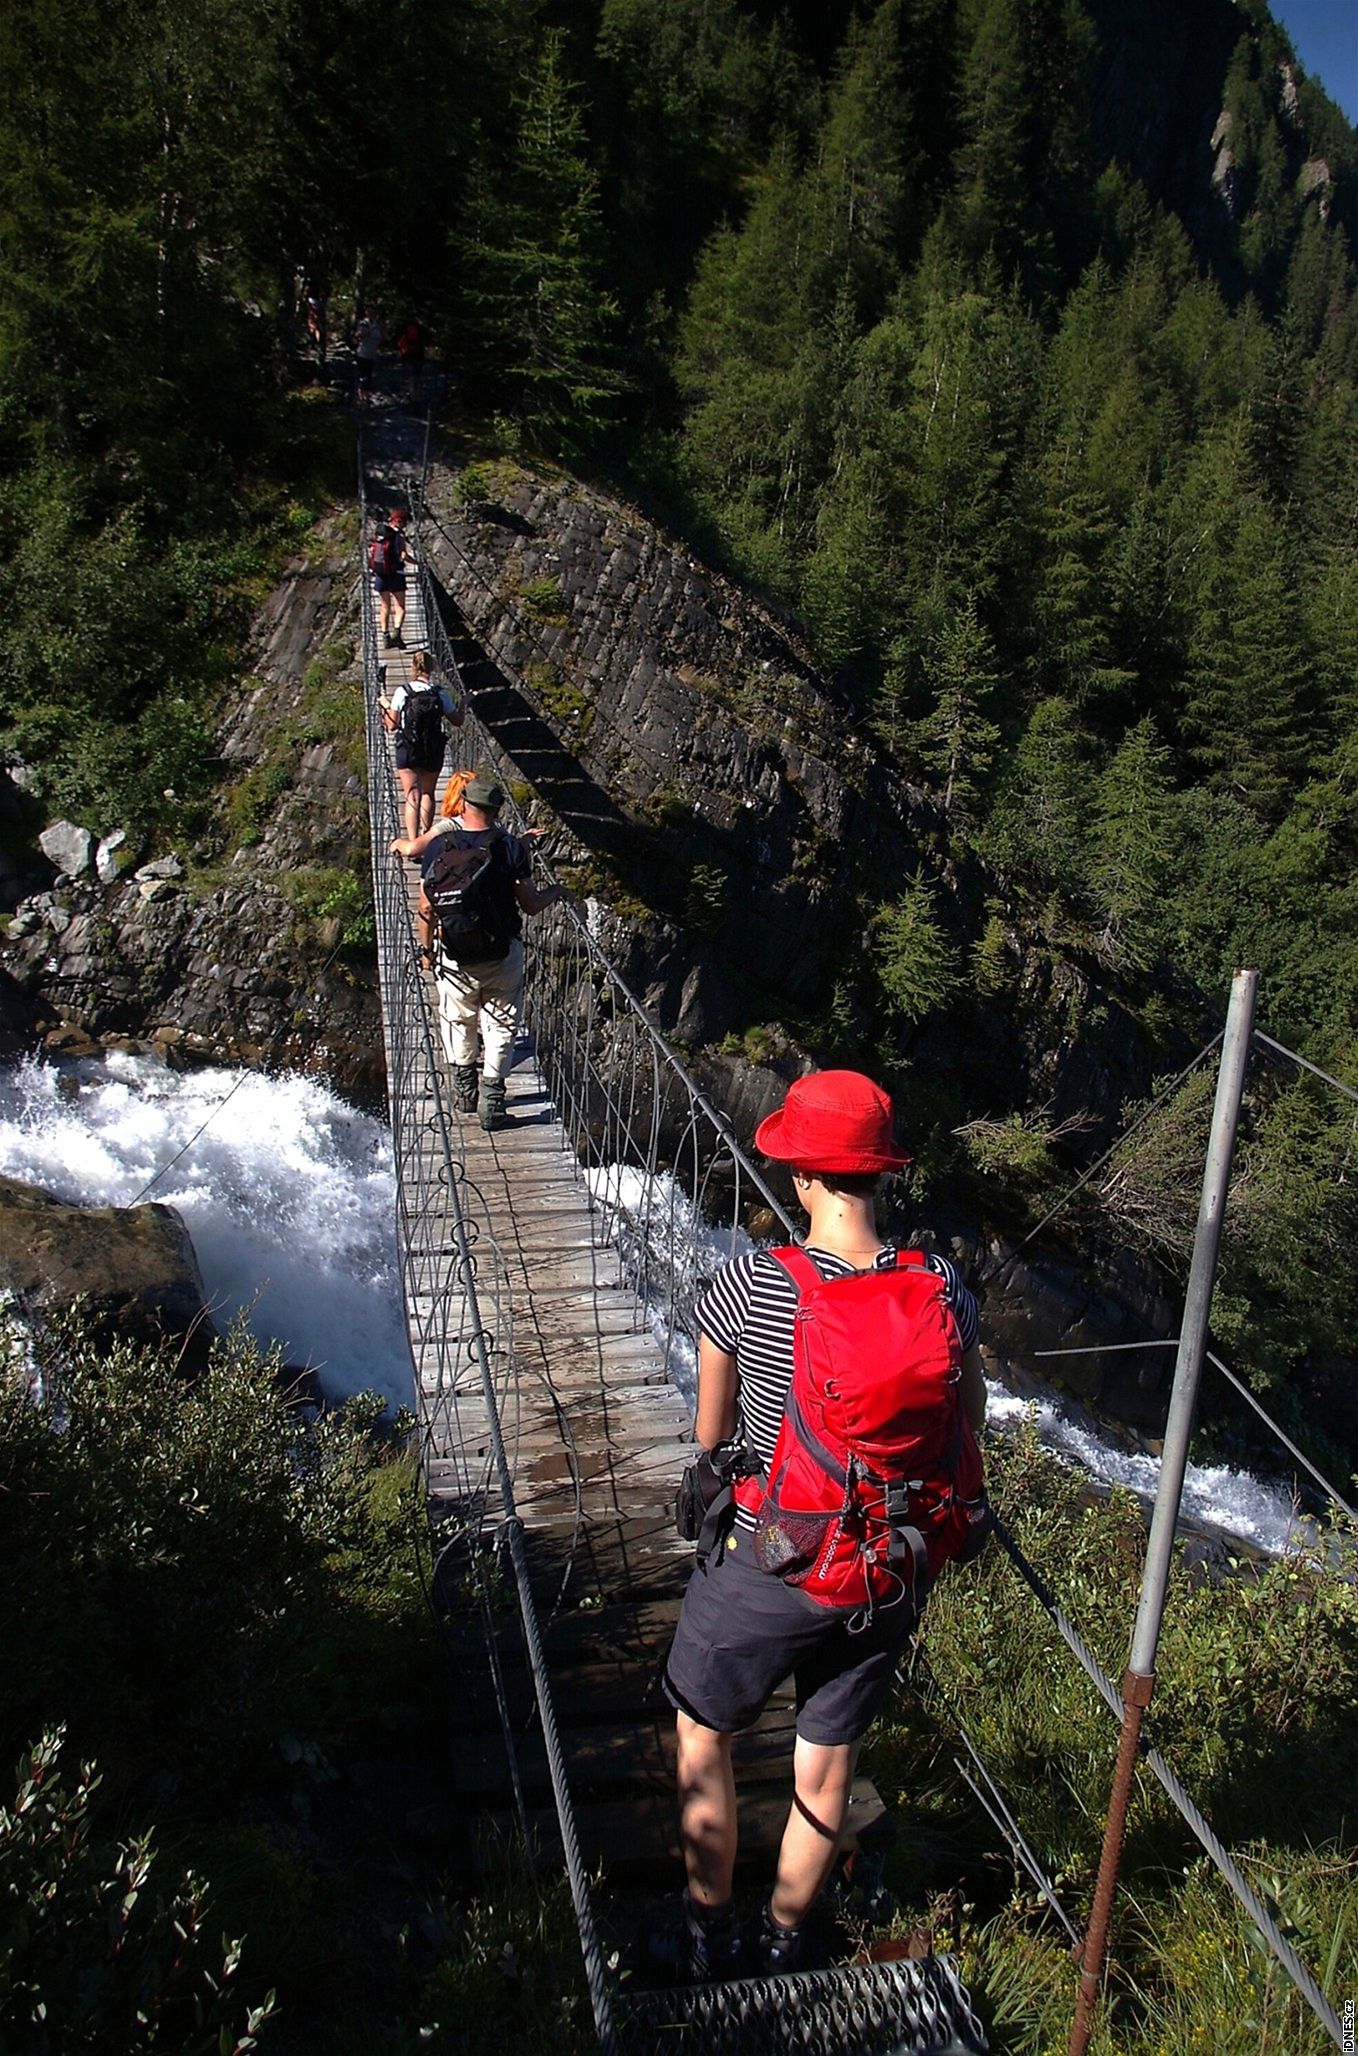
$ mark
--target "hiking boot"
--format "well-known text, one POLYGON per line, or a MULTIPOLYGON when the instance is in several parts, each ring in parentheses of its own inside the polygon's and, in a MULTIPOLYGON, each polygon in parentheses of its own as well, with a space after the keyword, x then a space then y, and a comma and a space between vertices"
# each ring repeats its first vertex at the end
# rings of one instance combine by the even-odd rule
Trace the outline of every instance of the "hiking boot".
POLYGON ((389 650, 397 646, 395 638, 391 632, 387 631, 384 636, 384 647, 389 650))
POLYGON ((506 1093, 504 1080, 483 1078, 480 1083, 477 1111, 481 1126, 489 1132, 502 1126, 506 1123, 506 1093))
POLYGON ((746 1938, 746 1949, 751 1975, 788 1973, 810 1967, 811 1929, 808 1919, 795 1926, 785 1926, 772 1917, 769 1901, 765 1899, 746 1938))
POLYGON ((451 1075, 455 1108, 460 1112, 470 1114, 477 1109, 478 1076, 476 1063, 469 1063, 451 1065, 451 1075))
POLYGON ((685 1891, 676 1910, 673 1902, 661 1910, 645 1937, 646 1956, 650 1966, 678 1982, 711 1983, 738 1976, 743 1968, 744 1940, 731 1903, 714 1912, 696 1905, 685 1891))

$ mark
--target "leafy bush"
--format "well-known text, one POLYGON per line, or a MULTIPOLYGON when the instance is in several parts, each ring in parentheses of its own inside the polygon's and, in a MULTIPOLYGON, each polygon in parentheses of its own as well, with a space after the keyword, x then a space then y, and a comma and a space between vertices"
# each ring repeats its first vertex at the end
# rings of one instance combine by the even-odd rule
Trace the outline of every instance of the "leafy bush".
MULTIPOLYGON (((352 1645, 398 1635, 398 1624, 373 1620, 347 1574, 356 1555, 380 1565, 384 1584, 404 1560, 403 1537, 420 1512, 417 1476, 370 1433, 374 1411, 356 1405, 314 1421, 280 1393, 280 1367, 238 1332, 214 1348, 208 1371, 190 1383, 170 1355, 118 1345, 103 1357, 73 1328, 41 1346, 45 1388, 36 1399, 16 1358, 0 1380, 0 1543, 10 1570, 0 1600, 0 1633, 8 1657, 0 1687, 0 1746, 15 1751, 27 1738, 63 1718, 80 1753, 96 1755, 112 1790, 223 1791, 251 1764, 258 1775, 277 1765, 282 1737, 313 1735, 323 1744, 383 1683, 375 1664, 355 1665, 352 1645), (373 1493, 389 1480, 397 1487, 394 1510, 381 1511, 373 1493)), ((424 1630, 411 1564, 394 1583, 402 1598, 401 1634, 424 1630)))
POLYGON ((149 1832, 113 1844, 103 1843, 94 1834, 93 1807, 100 1780, 89 1762, 81 1765, 72 1784, 61 1770, 62 1735, 59 1729, 46 1732, 21 1762, 14 1806, 0 1806, 0 2045, 40 2056, 70 2056, 82 2050, 129 2056, 191 2050, 241 2056, 257 2047, 256 2032, 273 2013, 273 1997, 246 2007, 235 1991, 242 1945, 224 1938, 219 1952, 208 1942, 208 1888, 192 1871, 168 1877, 149 1832))

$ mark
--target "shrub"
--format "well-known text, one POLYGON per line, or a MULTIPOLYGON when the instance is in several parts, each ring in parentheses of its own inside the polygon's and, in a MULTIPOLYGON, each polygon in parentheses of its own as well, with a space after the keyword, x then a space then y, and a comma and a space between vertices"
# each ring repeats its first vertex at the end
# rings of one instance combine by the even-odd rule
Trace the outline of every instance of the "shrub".
MULTIPOLYGON (((390 1448, 371 1436, 372 1406, 312 1419, 280 1393, 280 1366, 239 1332, 214 1347, 207 1371, 194 1382, 179 1374, 172 1354, 119 1345, 101 1356, 75 1326, 39 1344, 45 1388, 35 1399, 16 1360, 0 1379, 0 1543, 9 1571, 0 1595, 0 1632, 7 1659, 0 1682, 0 1746, 11 1750, 62 1718, 81 1753, 97 1756, 111 1789, 224 1790, 251 1764, 259 1774, 278 1764, 281 1737, 314 1735, 323 1745, 363 1699, 384 1689, 381 1667, 352 1662, 352 1645, 396 1632, 373 1622, 343 1567, 355 1553, 386 1570, 401 1544, 373 1495, 394 1460, 390 1448)), ((395 1463, 402 1519, 418 1519, 419 1491, 413 1467, 395 1463)), ((407 1634, 424 1626, 412 1567, 399 1578, 407 1634)))
POLYGON ((86 1762, 70 1783, 61 1769, 62 1731, 46 1732, 20 1763, 14 1805, 0 1807, 0 2046, 43 2056, 80 2050, 117 2051, 119 2056, 194 2050, 240 2056, 256 2048, 256 2032, 273 2013, 273 1997, 246 2008, 234 1989, 242 1945, 224 1938, 218 1951, 208 1942, 208 1887, 191 1870, 168 1876, 149 1832, 110 1845, 95 1837, 92 1813, 100 1778, 86 1762))

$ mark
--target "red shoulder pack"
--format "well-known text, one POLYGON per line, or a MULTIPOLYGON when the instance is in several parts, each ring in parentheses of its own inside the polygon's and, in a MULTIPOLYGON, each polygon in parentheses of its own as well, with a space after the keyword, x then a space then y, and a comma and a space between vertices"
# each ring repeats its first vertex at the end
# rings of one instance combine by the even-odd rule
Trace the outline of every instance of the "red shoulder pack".
POLYGON ((792 1379, 768 1478, 742 1481, 735 1495, 756 1517, 754 1545, 759 1565, 833 1608, 870 1610, 911 1595, 917 1605, 946 1561, 978 1548, 990 1525, 980 1452, 960 1399, 962 1345, 942 1278, 919 1251, 898 1251, 895 1266, 825 1280, 804 1250, 788 1248, 768 1252, 787 1270, 798 1290, 792 1379))

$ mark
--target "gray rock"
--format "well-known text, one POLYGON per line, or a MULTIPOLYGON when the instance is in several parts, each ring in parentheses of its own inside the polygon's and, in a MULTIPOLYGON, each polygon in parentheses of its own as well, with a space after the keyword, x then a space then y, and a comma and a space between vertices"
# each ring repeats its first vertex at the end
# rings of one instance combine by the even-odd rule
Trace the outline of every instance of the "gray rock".
POLYGON ((171 854, 160 858, 154 859, 139 867, 134 874, 137 882, 180 879, 184 874, 183 864, 177 856, 171 854))
POLYGON ((147 878, 138 872, 139 893, 143 902, 152 903, 172 897, 177 893, 177 887, 171 877, 153 875, 147 878))
POLYGON ((46 911, 45 919, 47 927, 57 935, 63 934, 71 924, 72 917, 69 909, 55 902, 46 911))
POLYGON ((93 847, 93 838, 88 830, 65 819, 50 825, 40 832, 38 839, 41 850, 58 871, 72 877, 80 876, 90 865, 93 847))
POLYGON ((82 1315, 98 1332, 141 1340, 182 1339, 186 1369, 197 1369, 204 1361, 214 1332, 205 1307, 202 1281, 188 1231, 173 1208, 154 1203, 126 1209, 68 1207, 51 1193, 0 1177, 0 1285, 31 1307, 57 1313, 83 1297, 82 1315))
POLYGON ((37 775, 31 767, 19 760, 13 760, 8 767, 8 775, 12 783, 24 792, 34 792, 38 782, 37 775))
POLYGON ((95 854, 95 869, 100 882, 106 885, 114 883, 131 862, 133 853, 126 830, 118 829, 101 840, 95 854))

